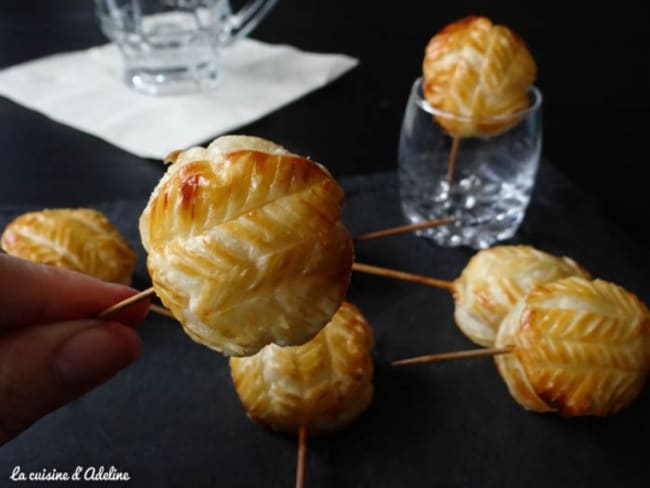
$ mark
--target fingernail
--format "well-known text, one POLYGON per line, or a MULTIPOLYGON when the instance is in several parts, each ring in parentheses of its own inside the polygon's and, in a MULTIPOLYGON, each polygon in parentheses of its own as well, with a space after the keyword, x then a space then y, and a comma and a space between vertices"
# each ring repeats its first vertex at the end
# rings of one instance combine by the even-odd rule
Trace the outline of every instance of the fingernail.
POLYGON ((87 387, 103 382, 131 363, 141 354, 141 341, 133 330, 119 323, 105 322, 95 326, 81 331, 65 342, 61 348, 55 363, 62 377, 68 384, 80 387, 87 387))

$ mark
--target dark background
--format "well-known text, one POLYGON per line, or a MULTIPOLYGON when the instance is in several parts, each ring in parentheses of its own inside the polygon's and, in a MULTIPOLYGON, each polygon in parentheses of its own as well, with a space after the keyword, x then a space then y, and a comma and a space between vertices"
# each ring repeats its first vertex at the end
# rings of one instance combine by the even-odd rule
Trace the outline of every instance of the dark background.
MULTIPOLYGON (((239 131, 270 138, 327 165, 336 175, 353 174, 395 169, 399 127, 410 84, 419 75, 424 47, 432 35, 449 22, 468 14, 488 15, 494 22, 507 24, 527 41, 539 67, 538 83, 544 94, 544 136, 543 155, 599 201, 606 213, 643 239, 650 213, 646 180, 649 101, 647 94, 650 66, 648 16, 641 2, 621 1, 613 2, 422 1, 384 2, 365 0, 346 2, 307 0, 281 0, 252 36, 272 43, 288 43, 307 50, 344 53, 360 58, 359 66, 334 83, 239 131)), ((0 68, 55 52, 78 49, 105 42, 94 21, 93 2, 88 0, 44 1, 4 1, 0 6, 0 68)), ((73 159, 95 157, 106 160, 96 166, 132 167, 136 158, 91 137, 60 127, 1 98, 0 111, 2 126, 0 141, 6 157, 18 166, 28 159, 46 160, 60 171, 80 172, 68 163, 73 159)), ((138 178, 134 178, 118 191, 139 191, 138 178)), ((0 183, 0 199, 11 178, 6 172, 0 183)))

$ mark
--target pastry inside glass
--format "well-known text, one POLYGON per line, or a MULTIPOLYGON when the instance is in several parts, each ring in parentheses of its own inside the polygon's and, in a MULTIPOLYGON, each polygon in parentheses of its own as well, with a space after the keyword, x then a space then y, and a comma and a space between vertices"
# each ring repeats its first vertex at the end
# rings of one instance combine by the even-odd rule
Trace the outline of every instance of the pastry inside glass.
POLYGON ((431 106, 437 110, 435 117, 450 135, 456 138, 495 135, 508 129, 519 120, 508 116, 524 110, 530 105, 528 93, 536 78, 537 66, 524 41, 506 26, 493 24, 487 17, 469 16, 449 24, 434 36, 427 45, 423 65, 423 96, 431 106))
POLYGON ((405 110, 400 136, 398 163, 400 170, 400 190, 403 212, 411 223, 446 218, 454 218, 452 225, 419 231, 418 235, 430 238, 442 246, 468 246, 481 250, 513 236, 522 222, 532 193, 541 152, 541 92, 533 85, 537 70, 535 62, 524 41, 505 26, 495 25, 486 17, 467 17, 450 24, 435 35, 427 45, 422 65, 422 77, 415 81, 405 110))

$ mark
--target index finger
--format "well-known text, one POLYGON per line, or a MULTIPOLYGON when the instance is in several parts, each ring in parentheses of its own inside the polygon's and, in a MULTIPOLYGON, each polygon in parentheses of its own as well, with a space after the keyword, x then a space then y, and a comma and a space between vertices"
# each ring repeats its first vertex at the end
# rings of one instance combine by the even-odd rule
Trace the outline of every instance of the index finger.
MULTIPOLYGON (((108 283, 80 273, 34 263, 20 258, 0 254, 0 332, 21 326, 96 317, 99 312, 134 294, 138 291, 120 284, 108 283)), ((149 304, 147 300, 133 305, 111 316, 111 320, 133 326, 147 315, 149 304)))

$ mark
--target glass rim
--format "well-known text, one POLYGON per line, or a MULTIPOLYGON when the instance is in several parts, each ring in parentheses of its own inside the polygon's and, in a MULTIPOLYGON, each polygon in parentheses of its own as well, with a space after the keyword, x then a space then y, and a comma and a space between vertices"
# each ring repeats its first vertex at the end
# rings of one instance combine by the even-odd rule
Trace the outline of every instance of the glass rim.
POLYGON ((537 86, 531 85, 528 90, 528 93, 532 94, 532 103, 525 109, 515 112, 506 114, 483 117, 474 117, 458 114, 435 108, 422 96, 422 77, 418 77, 413 84, 410 96, 414 97, 415 104, 427 112, 435 116, 455 120, 467 122, 486 121, 491 122, 504 121, 523 117, 537 110, 541 107, 543 97, 541 92, 537 86))

